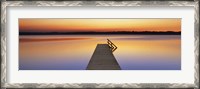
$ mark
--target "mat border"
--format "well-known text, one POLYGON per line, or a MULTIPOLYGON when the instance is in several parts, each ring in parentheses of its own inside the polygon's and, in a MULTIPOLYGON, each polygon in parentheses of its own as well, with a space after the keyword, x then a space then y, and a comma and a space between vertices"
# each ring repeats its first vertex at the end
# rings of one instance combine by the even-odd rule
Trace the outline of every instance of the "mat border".
POLYGON ((197 1, 58 1, 9 1, 2 1, 1 4, 1 60, 1 89, 12 88, 192 88, 199 89, 199 0, 195 0, 197 1), (194 84, 180 83, 123 83, 119 84, 113 83, 64 83, 60 84, 54 83, 9 83, 6 82, 6 7, 10 6, 58 6, 172 6, 170 7, 177 6, 194 6, 195 8, 195 14, 194 18, 195 22, 194 24, 195 28, 195 51, 194 49, 195 55, 195 65, 194 67, 195 71, 194 75, 195 79, 194 84))

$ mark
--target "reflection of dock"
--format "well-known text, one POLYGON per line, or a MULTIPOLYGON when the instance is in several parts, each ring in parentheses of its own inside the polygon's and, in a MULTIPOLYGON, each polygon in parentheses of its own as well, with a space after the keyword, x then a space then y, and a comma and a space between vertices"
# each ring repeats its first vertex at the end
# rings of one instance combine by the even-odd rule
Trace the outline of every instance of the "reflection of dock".
POLYGON ((112 52, 114 52, 117 48, 108 38, 108 44, 97 44, 96 48, 91 58, 87 67, 87 70, 119 70, 121 69, 119 65, 112 52))

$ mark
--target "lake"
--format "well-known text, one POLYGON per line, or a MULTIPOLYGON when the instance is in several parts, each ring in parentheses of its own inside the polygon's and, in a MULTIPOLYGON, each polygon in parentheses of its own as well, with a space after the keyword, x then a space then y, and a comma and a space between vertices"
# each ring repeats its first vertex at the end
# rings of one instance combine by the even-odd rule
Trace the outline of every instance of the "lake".
POLYGON ((19 70, 85 70, 93 53, 95 49, 97 44, 101 44, 107 43, 107 39, 110 39, 118 48, 113 53, 120 66, 122 70, 181 70, 181 35, 19 35, 19 70))

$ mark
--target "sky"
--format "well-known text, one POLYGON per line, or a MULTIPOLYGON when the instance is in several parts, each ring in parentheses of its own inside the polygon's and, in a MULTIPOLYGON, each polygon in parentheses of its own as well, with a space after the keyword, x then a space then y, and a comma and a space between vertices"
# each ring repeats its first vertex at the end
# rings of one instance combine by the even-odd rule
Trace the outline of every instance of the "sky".
POLYGON ((99 32, 103 32, 122 31, 181 31, 181 19, 168 19, 170 18, 162 19, 54 19, 30 18, 20 18, 19 21, 19 31, 22 32, 85 32, 90 31, 99 32))

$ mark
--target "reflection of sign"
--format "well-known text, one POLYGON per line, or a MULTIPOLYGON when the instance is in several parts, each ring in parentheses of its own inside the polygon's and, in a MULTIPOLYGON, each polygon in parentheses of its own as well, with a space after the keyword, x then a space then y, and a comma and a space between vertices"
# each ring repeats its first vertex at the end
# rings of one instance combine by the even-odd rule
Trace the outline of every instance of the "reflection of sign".
POLYGON ((114 52, 117 48, 117 46, 108 39, 107 38, 107 42, 109 46, 111 51, 114 52))

